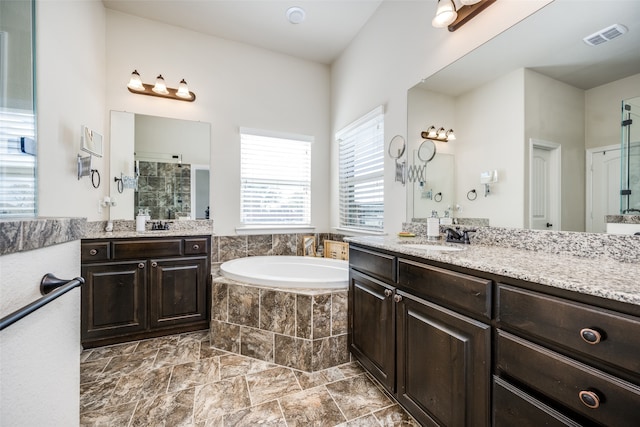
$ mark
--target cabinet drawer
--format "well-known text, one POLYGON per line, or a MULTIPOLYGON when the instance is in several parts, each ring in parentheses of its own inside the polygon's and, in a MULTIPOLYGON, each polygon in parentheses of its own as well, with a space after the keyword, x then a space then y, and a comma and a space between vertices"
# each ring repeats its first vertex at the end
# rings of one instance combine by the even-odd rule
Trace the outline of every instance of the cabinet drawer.
POLYGON ((496 367, 498 371, 550 398, 581 415, 602 424, 619 427, 626 426, 636 426, 640 416, 640 388, 634 385, 532 343, 503 331, 498 330, 496 350, 496 367))
POLYGON ((499 283, 498 294, 497 321, 506 329, 512 328, 525 334, 544 339, 591 357, 628 370, 637 375, 640 369, 640 319, 630 316, 530 291, 518 289, 499 283))
POLYGON ((170 256, 178 256, 183 255, 183 239, 151 239, 149 240, 117 240, 113 241, 113 259, 150 258, 170 256))
POLYGON ((351 268, 364 272, 391 282, 396 282, 396 271, 395 262, 396 258, 394 256, 371 251, 364 249, 350 246, 349 253, 349 264, 351 268))
POLYGON ((102 261, 110 259, 110 242, 96 242, 86 243, 82 242, 81 245, 81 261, 83 262, 102 261))
POLYGON ((493 388, 493 427, 537 427, 541 426, 554 427, 570 426, 573 427, 580 427, 580 424, 570 419, 502 379, 498 377, 494 377, 493 388))
POLYGON ((208 239, 204 238, 189 238, 184 240, 184 255, 205 254, 208 252, 208 239))
POLYGON ((462 309, 468 312, 479 315, 487 319, 491 319, 491 280, 484 279, 435 267, 401 258, 398 263, 399 284, 403 289, 407 289, 419 296, 429 300, 437 301, 444 305, 462 309))

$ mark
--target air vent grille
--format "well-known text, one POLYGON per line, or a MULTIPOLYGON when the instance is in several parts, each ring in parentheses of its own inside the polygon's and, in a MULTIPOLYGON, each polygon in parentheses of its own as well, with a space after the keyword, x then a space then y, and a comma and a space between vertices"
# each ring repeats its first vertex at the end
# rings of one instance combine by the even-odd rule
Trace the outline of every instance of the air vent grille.
POLYGON ((615 24, 610 26, 588 36, 583 39, 586 44, 593 46, 599 45, 615 38, 626 33, 627 32, 627 28, 619 24, 615 24))

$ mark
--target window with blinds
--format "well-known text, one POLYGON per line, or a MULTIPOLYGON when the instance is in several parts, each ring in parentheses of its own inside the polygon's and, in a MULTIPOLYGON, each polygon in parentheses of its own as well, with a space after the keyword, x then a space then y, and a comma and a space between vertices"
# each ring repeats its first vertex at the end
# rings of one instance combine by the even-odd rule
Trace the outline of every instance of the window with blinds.
POLYGON ((311 221, 311 137, 299 136, 292 137, 272 134, 265 132, 241 129, 241 221, 243 225, 309 225, 311 221))
POLYGON ((382 107, 378 107, 337 133, 336 138, 339 145, 339 215, 340 227, 365 231, 383 231, 384 219, 384 116, 382 107))
POLYGON ((33 217, 36 213, 36 167, 35 144, 35 117, 32 111, 0 109, 0 217, 4 218, 21 217, 33 217))

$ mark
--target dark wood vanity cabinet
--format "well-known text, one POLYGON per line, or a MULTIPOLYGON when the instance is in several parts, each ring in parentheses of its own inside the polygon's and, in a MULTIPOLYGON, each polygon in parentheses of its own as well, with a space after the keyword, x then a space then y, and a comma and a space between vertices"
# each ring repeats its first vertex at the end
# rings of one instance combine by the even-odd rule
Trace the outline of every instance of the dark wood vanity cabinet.
MULTIPOLYGON (((489 426, 490 402, 490 353, 491 329, 489 325, 441 305, 443 292, 435 292, 437 286, 446 285, 457 297, 451 300, 454 307, 465 300, 464 294, 477 301, 477 286, 486 299, 491 295, 486 280, 476 281, 474 277, 446 271, 351 245, 350 249, 349 344, 352 353, 368 371, 390 391, 398 401, 424 426, 489 426), (431 293, 438 298, 429 298, 431 293)), ((481 312, 486 314, 486 302, 480 302, 481 312)))
POLYGON ((427 426, 492 426, 496 427, 581 426, 640 426, 640 309, 620 303, 499 276, 446 265, 351 243, 350 250, 349 342, 351 352, 364 367, 389 390, 396 400, 421 424, 427 426))
POLYGON ((81 329, 83 346, 90 347, 174 333, 208 328, 210 307, 210 236, 134 239, 84 240, 81 247, 82 275, 86 281, 82 291, 81 329))
MULTIPOLYGON (((640 421, 640 320, 636 317, 602 308, 503 284, 497 284, 497 295, 495 373, 511 385, 512 393, 520 394, 525 400, 546 402, 549 409, 542 411, 545 417, 557 411, 571 421, 560 425, 573 425, 638 426, 640 421)), ((494 405, 497 419, 509 409, 503 405, 494 405)), ((495 424, 506 426, 510 423, 499 423, 495 424)))

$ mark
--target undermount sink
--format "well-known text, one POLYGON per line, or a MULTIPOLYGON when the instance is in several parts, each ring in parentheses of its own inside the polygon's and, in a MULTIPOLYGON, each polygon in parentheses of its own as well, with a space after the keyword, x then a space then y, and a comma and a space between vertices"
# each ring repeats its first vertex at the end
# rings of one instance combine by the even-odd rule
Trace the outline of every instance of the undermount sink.
POLYGON ((415 249, 434 251, 459 251, 464 250, 464 247, 458 247, 438 245, 426 244, 403 244, 403 246, 408 248, 415 249))

